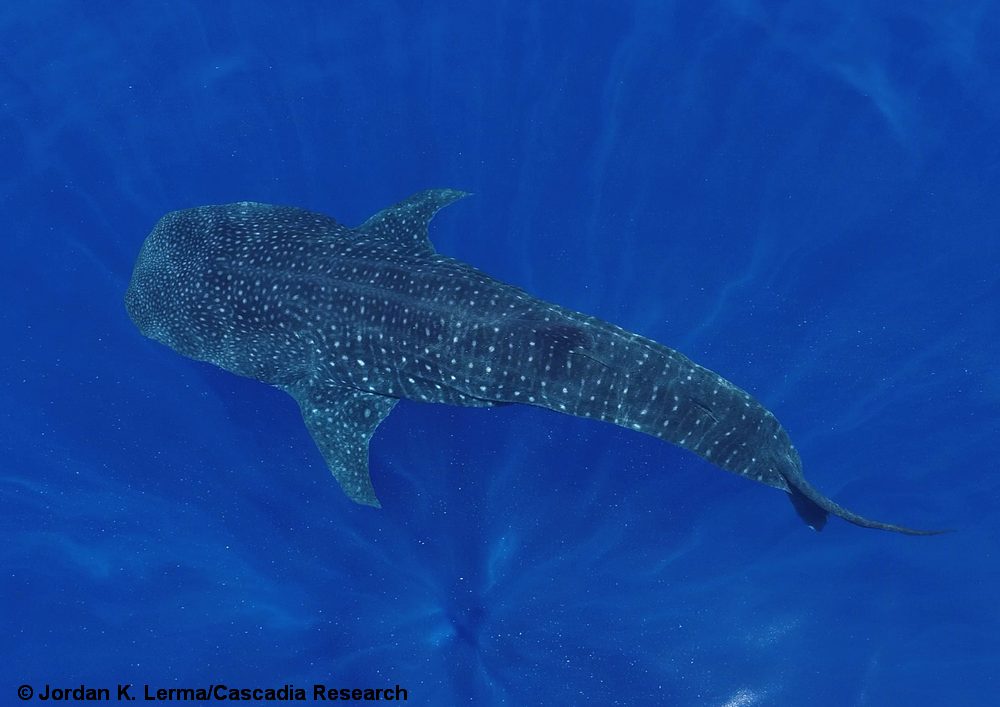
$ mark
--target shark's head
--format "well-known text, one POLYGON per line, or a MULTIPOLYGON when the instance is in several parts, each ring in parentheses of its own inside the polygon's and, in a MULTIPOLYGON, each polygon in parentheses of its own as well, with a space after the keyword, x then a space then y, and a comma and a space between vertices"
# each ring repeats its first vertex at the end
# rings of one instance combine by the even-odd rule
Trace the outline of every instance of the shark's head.
POLYGON ((165 320, 169 279, 167 275, 170 269, 169 241, 166 231, 162 226, 170 214, 161 220, 145 240, 134 268, 125 296, 125 305, 130 318, 145 336, 162 341, 161 325, 165 320))
POLYGON ((310 270, 318 250, 327 253, 325 238, 337 238, 343 228, 327 217, 298 209, 250 202, 240 202, 175 211, 164 215, 148 235, 137 259, 124 300, 129 315, 143 334, 187 356, 237 371, 237 359, 244 354, 254 354, 248 341, 289 323, 298 323, 298 310, 278 293, 270 297, 278 282, 293 273, 310 270), (273 286, 265 289, 260 283, 265 271, 273 286))
POLYGON ((210 232, 213 218, 209 207, 167 213, 156 225, 146 239, 139 254, 125 296, 125 305, 130 318, 145 336, 176 348, 185 341, 185 332, 191 329, 187 311, 193 294, 190 290, 199 286, 199 279, 191 276, 193 270, 202 258, 201 253, 206 234, 210 232))

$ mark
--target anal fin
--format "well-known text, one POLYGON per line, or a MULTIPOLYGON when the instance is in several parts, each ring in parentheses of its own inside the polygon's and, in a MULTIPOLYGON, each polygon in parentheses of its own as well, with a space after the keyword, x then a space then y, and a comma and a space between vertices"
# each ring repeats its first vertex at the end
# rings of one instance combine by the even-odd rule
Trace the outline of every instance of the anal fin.
POLYGON ((380 506, 370 479, 368 460, 368 443, 376 428, 395 406, 397 399, 336 385, 318 385, 289 391, 300 405, 305 424, 331 472, 347 495, 355 502, 376 507, 380 506))

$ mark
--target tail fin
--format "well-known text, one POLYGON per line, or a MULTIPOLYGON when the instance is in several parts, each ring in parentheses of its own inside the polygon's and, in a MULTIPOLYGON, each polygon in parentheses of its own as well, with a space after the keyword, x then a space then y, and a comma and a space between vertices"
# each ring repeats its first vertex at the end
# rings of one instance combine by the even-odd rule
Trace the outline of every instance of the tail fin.
POLYGON ((785 473, 784 476, 790 487, 791 500, 798 514, 815 530, 821 530, 826 521, 826 513, 831 513, 857 526, 919 536, 934 535, 951 532, 951 529, 935 530, 920 530, 868 519, 844 508, 822 494, 808 483, 801 474, 785 473))
POLYGON ((808 498, 792 485, 789 491, 791 501, 796 512, 800 517, 809 527, 818 532, 822 530, 828 519, 828 511, 808 498))

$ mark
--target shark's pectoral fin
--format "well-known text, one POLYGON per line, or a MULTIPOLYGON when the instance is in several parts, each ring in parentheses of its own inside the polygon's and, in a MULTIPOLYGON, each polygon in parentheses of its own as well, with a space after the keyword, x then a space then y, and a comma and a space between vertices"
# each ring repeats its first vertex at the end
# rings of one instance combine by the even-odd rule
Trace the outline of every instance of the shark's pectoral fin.
POLYGON ((432 189, 419 192, 400 202, 378 212, 353 231, 361 238, 374 238, 396 243, 403 247, 434 252, 428 237, 428 224, 434 214, 442 208, 468 195, 467 192, 450 189, 432 189))
POLYGON ((299 404, 307 427, 332 473, 346 494, 355 502, 376 507, 380 506, 370 479, 368 464, 368 443, 376 427, 391 411, 398 400, 345 387, 325 385, 289 391, 299 404))

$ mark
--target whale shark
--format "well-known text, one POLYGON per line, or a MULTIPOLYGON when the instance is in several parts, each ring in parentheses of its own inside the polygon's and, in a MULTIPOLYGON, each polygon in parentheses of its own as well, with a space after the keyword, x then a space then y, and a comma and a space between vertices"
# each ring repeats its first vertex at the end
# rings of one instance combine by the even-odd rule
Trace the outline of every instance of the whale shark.
POLYGON ((437 253, 428 237, 428 223, 439 210, 467 195, 451 188, 425 190, 375 214, 358 227, 348 227, 323 214, 292 207, 249 202, 204 206, 171 212, 162 217, 142 244, 125 297, 126 310, 142 334, 186 356, 277 387, 297 400, 305 424, 329 468, 347 496, 362 505, 380 506, 369 474, 368 445, 375 430, 401 399, 475 407, 524 404, 618 425, 681 446, 719 468, 787 493, 797 514, 813 529, 822 529, 830 513, 858 526, 914 535, 938 533, 868 519, 837 504, 805 480, 798 452, 773 414, 747 392, 671 348, 601 320, 537 298, 470 265, 437 253))

